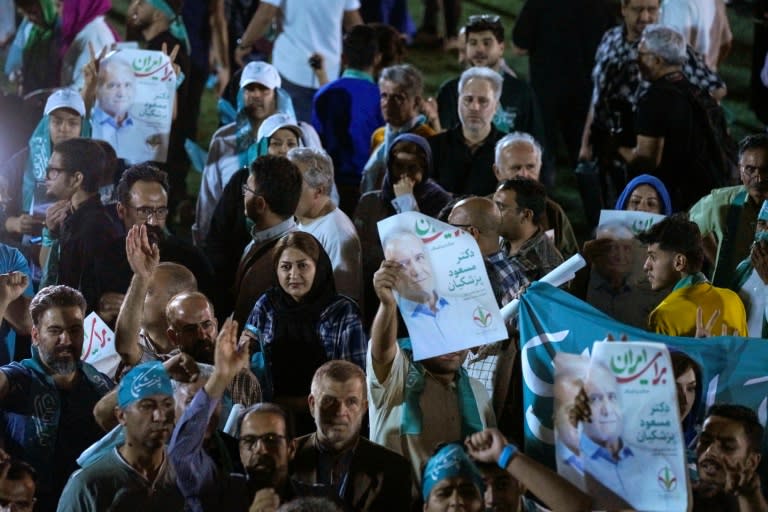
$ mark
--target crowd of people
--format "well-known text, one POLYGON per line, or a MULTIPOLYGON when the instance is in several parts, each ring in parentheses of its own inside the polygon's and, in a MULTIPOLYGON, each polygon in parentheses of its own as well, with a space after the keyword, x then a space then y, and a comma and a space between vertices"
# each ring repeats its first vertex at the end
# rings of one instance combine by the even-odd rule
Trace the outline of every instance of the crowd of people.
MULTIPOLYGON (((460 1, 425 2, 424 23, 416 33, 405 2, 355 0, 228 2, 220 0, 132 0, 128 9, 126 42, 107 21, 110 0, 0 0, 16 7, 18 24, 3 43, 14 91, 2 93, 0 133, 0 508, 17 511, 226 510, 260 512, 301 510, 444 511, 592 510, 595 496, 544 461, 524 452, 520 335, 515 319, 507 321, 508 340, 416 361, 403 316, 452 330, 456 307, 439 293, 422 239, 408 232, 381 241, 376 223, 404 212, 420 212, 468 233, 478 245, 498 307, 505 306, 577 252, 589 263, 564 289, 622 323, 669 336, 768 338, 768 134, 756 133, 734 143, 720 103, 728 89, 717 71, 733 43, 723 0, 526 0, 511 32, 495 14, 472 15, 460 26, 460 1), (141 136, 142 118, 132 108, 138 76, 120 52, 130 47, 166 53, 176 74, 171 131, 163 143, 141 136), (444 51, 458 50, 465 70, 428 96, 421 70, 406 61, 405 44, 438 41, 436 15, 441 4, 445 17, 444 51), (203 90, 211 76, 216 77, 220 124, 202 157, 200 191, 187 189, 203 90), (551 196, 562 163, 574 169, 589 227, 588 241, 578 240, 567 213, 551 196), (97 368, 82 359, 84 343, 93 341, 97 319, 114 332, 114 364, 97 368), (654 221, 635 233, 599 223, 601 209, 649 213, 654 221), (503 60, 507 48, 530 59, 530 81, 522 80, 503 60), (642 246, 644 263, 633 264, 634 246, 642 246)), ((765 418, 733 398, 704 410, 702 369, 682 352, 671 353, 689 467, 692 510, 768 511, 760 473, 765 418)), ((596 393, 591 379, 558 382, 570 405, 554 411, 554 422, 590 430, 611 410, 596 393)), ((619 434, 597 441, 613 476, 590 475, 607 489, 627 451, 619 434)), ((563 449, 577 455, 584 444, 562 437, 563 449)))

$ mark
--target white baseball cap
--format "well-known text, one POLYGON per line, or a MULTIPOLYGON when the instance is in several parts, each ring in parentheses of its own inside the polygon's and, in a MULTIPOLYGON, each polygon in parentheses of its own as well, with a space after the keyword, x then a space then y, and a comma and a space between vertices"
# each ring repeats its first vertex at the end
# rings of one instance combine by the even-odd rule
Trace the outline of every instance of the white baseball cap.
POLYGON ((48 115, 55 110, 62 108, 68 108, 77 112, 81 117, 85 116, 86 111, 84 102, 80 94, 72 89, 64 88, 56 91, 50 95, 46 102, 43 114, 48 115))
POLYGON ((301 146, 301 140, 303 133, 296 120, 293 116, 282 113, 278 113, 264 119, 259 128, 257 134, 257 140, 259 141, 266 137, 267 138, 271 137, 275 132, 281 129, 290 129, 295 132, 301 146))
POLYGON ((247 64, 242 72, 240 80, 240 89, 252 83, 258 83, 270 89, 274 89, 281 86, 281 79, 278 72, 275 67, 268 63, 260 61, 255 61, 247 64))

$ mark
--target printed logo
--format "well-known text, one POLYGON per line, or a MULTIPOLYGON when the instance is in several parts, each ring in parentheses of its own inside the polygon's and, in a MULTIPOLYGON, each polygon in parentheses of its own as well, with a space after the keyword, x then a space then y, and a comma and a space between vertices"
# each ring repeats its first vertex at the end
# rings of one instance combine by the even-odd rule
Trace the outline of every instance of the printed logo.
POLYGON ((487 328, 491 326, 492 320, 492 316, 490 312, 481 306, 478 306, 473 312, 473 320, 476 325, 483 328, 487 328))
POLYGON ((669 466, 664 466, 659 472, 657 476, 657 481, 662 490, 667 492, 671 492, 675 490, 677 486, 678 482, 677 478, 674 474, 669 466))

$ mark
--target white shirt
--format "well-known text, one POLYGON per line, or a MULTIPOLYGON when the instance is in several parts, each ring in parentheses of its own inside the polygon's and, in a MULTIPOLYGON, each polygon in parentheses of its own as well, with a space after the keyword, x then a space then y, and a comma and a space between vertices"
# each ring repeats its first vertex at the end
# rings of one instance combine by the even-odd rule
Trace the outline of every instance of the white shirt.
POLYGON ((318 240, 328 255, 332 265, 337 291, 354 299, 359 303, 362 296, 362 275, 361 248, 360 241, 353 223, 345 213, 336 207, 333 211, 306 224, 297 223, 298 230, 312 234, 318 240))
POLYGON ((79 32, 63 57, 62 66, 61 83, 62 87, 72 87, 80 91, 84 84, 83 68, 90 60, 88 45, 89 41, 98 57, 103 48, 111 46, 116 40, 112 31, 106 22, 103 16, 98 16, 91 21, 79 32))
POLYGON ((686 40, 694 49, 704 57, 707 64, 712 70, 717 70, 717 62, 721 44, 732 37, 727 18, 723 19, 725 17, 724 8, 718 9, 717 3, 723 0, 665 0, 661 6, 660 24, 674 28, 682 33, 688 39, 690 34, 691 40, 686 40))
POLYGON ((309 57, 316 52, 323 55, 325 67, 330 81, 339 77, 341 64, 341 54, 342 20, 345 12, 360 9, 360 0, 261 0, 265 3, 279 8, 282 12, 282 31, 275 41, 272 60, 282 76, 291 82, 300 86, 316 89, 320 86, 308 62, 309 57))

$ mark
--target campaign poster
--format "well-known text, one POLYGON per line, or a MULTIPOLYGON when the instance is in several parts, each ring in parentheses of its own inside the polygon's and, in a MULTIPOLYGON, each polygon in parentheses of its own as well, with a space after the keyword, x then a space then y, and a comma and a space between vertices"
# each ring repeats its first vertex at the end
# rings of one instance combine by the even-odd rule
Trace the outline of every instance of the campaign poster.
POLYGON ((115 51, 109 54, 100 62, 96 90, 96 101, 91 113, 92 138, 107 141, 116 149, 117 155, 131 165, 148 161, 166 162, 173 115, 177 77, 169 57, 162 52, 127 48, 115 51))
POLYGON ((119 355, 116 351, 115 344, 115 334, 105 322, 98 316, 96 312, 91 312, 84 320, 84 341, 81 356, 81 360, 90 364, 103 373, 113 378, 121 360, 119 355))
POLYGON ((663 215, 637 211, 602 210, 596 233, 596 240, 610 239, 610 243, 598 254, 592 258, 592 265, 586 298, 587 302, 623 323, 646 329, 648 315, 669 292, 669 290, 652 290, 643 267, 647 256, 647 247, 634 237, 663 219, 663 215))
POLYGON ((417 212, 407 212, 382 220, 377 224, 386 260, 398 261, 402 266, 401 274, 395 294, 400 312, 410 335, 415 361, 480 346, 506 339, 508 335, 488 278, 483 257, 473 237, 467 232, 417 212))
POLYGON ((624 509, 667 511, 687 510, 687 495, 685 453, 673 370, 667 347, 661 343, 643 342, 594 342, 591 356, 559 353, 555 358, 554 412, 555 448, 558 472, 588 493, 594 499, 594 508, 611 510, 624 509), (590 417, 573 419, 576 401, 587 406, 590 417))

